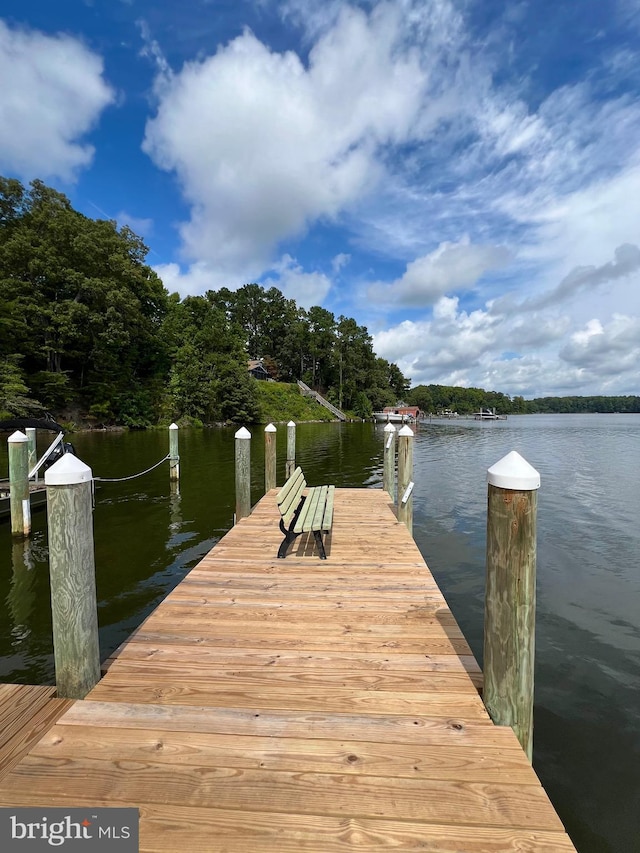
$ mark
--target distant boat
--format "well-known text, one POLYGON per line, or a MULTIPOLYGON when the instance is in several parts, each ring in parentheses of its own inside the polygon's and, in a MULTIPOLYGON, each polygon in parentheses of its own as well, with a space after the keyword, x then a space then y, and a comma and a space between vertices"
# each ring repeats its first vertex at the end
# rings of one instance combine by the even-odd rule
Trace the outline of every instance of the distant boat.
POLYGON ((493 409, 486 409, 482 408, 478 412, 474 413, 474 420, 492 420, 490 421, 498 420, 507 420, 507 415, 500 415, 496 414, 495 406, 493 409))
POLYGON ((372 416, 377 423, 416 423, 422 415, 421 410, 417 407, 398 405, 394 407, 385 407, 383 411, 378 412, 374 412, 372 416))

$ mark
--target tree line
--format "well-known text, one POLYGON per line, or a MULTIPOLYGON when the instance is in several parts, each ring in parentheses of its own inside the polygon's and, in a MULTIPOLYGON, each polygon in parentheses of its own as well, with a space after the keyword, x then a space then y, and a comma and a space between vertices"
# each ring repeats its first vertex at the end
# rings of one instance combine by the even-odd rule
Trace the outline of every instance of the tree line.
POLYGON ((120 423, 134 428, 185 417, 204 422, 255 422, 260 417, 256 382, 247 372, 247 358, 260 358, 273 379, 290 382, 300 379, 319 390, 340 408, 364 417, 406 395, 410 385, 397 366, 374 354, 370 333, 354 320, 317 306, 304 310, 277 289, 248 284, 234 292, 226 288, 184 298, 168 293, 157 274, 145 263, 148 249, 131 229, 108 220, 94 220, 75 211, 67 197, 36 179, 27 188, 17 180, 0 177, 0 417, 35 415, 44 411, 103 424, 120 423))
POLYGON ((472 387, 468 388, 430 384, 417 386, 409 392, 407 399, 411 405, 418 406, 426 413, 436 413, 446 410, 457 411, 461 416, 477 412, 481 409, 496 409, 497 414, 541 414, 564 413, 640 413, 640 396, 576 396, 535 398, 527 401, 521 396, 511 397, 503 393, 472 387))

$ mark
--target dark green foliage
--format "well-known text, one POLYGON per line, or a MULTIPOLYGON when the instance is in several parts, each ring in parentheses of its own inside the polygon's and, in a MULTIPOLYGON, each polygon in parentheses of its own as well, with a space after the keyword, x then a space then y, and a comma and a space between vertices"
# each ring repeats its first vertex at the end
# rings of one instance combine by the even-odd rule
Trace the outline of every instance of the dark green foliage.
POLYGON ((143 262, 148 249, 129 228, 117 229, 115 222, 89 219, 73 209, 65 196, 35 180, 27 190, 16 181, 0 180, 0 356, 21 356, 24 381, 46 407, 60 410, 72 404, 86 410, 97 406, 101 417, 120 419, 118 401, 124 391, 153 375, 162 359, 162 343, 157 331, 166 309, 166 293, 159 278, 143 262))

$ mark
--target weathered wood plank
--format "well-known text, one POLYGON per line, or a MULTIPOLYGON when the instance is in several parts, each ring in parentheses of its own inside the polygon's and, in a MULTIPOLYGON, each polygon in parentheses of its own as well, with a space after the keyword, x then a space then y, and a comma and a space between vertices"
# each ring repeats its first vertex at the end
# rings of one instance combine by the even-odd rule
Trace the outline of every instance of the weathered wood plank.
POLYGON ((117 761, 151 761, 173 765, 181 764, 199 767, 227 767, 385 776, 525 784, 536 784, 537 780, 530 767, 523 763, 517 749, 473 747, 414 745, 264 736, 225 735, 195 731, 177 732, 160 729, 141 730, 92 726, 58 726, 43 737, 37 748, 37 755, 44 758, 81 760, 88 755, 95 759, 117 761))
POLYGON ((477 695, 477 691, 448 693, 442 692, 429 693, 335 688, 316 688, 285 686, 257 686, 236 681, 217 683, 206 675, 197 676, 191 671, 186 672, 180 681, 174 675, 162 676, 152 671, 147 675, 138 674, 134 680, 128 672, 121 675, 113 666, 91 693, 93 699, 102 701, 209 706, 214 705, 220 708, 256 708, 265 709, 384 715, 391 714, 413 716, 420 714, 449 718, 453 707, 459 719, 489 721, 488 715, 477 695))
POLYGON ((35 784, 43 797, 63 794, 71 804, 89 792, 101 798, 116 790, 117 797, 134 802, 203 807, 214 803, 220 808, 304 814, 338 815, 448 823, 460 826, 481 824, 542 830, 562 830, 562 825, 551 807, 544 791, 539 785, 521 785, 306 772, 296 772, 216 767, 205 768, 174 765, 170 770, 154 761, 121 764, 110 760, 97 760, 89 756, 76 760, 65 758, 64 765, 31 753, 6 778, 6 787, 10 787, 15 801, 32 792, 35 784))
POLYGON ((91 725, 107 727, 145 729, 165 729, 173 731, 201 731, 221 734, 279 736, 285 737, 394 743, 471 746, 520 749, 518 743, 510 727, 497 727, 484 721, 467 721, 456 718, 430 718, 425 716, 334 714, 323 714, 285 711, 262 711, 199 706, 145 705, 94 700, 96 701, 76 703, 59 721, 58 725, 91 725))

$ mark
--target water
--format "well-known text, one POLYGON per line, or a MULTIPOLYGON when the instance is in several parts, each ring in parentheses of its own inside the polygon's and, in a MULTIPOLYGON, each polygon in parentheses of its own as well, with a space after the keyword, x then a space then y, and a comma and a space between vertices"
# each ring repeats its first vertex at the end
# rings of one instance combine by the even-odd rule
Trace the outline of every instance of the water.
MULTIPOLYGON (((414 536, 475 653, 481 661, 486 519, 486 469, 514 448, 541 473, 542 483, 538 498, 538 589, 534 765, 580 853, 627 853, 640 850, 640 628, 640 536, 637 473, 640 468, 640 415, 558 415, 515 417, 500 422, 448 421, 421 427, 415 442, 414 536)), ((114 650, 231 526, 234 504, 233 429, 180 432, 181 477, 180 495, 170 493, 167 462, 141 479, 97 486, 95 517, 96 564, 102 658, 114 650)), ((12 543, 7 522, 0 523, 0 600, 7 604, 0 612, 0 681, 21 683, 54 683, 46 540, 46 512, 34 512, 34 533, 28 543, 12 543)), ((383 438, 381 425, 306 424, 298 427, 298 459, 311 483, 330 481, 339 486, 381 487, 383 438)), ((80 456, 102 477, 122 477, 147 468, 166 454, 169 440, 165 432, 78 434, 73 439, 80 456)), ((263 489, 263 429, 252 429, 252 500, 258 500, 263 489)), ((286 430, 280 426, 278 448, 279 482, 283 479, 286 430)), ((6 445, 0 443, 0 474, 6 471, 6 445)))

